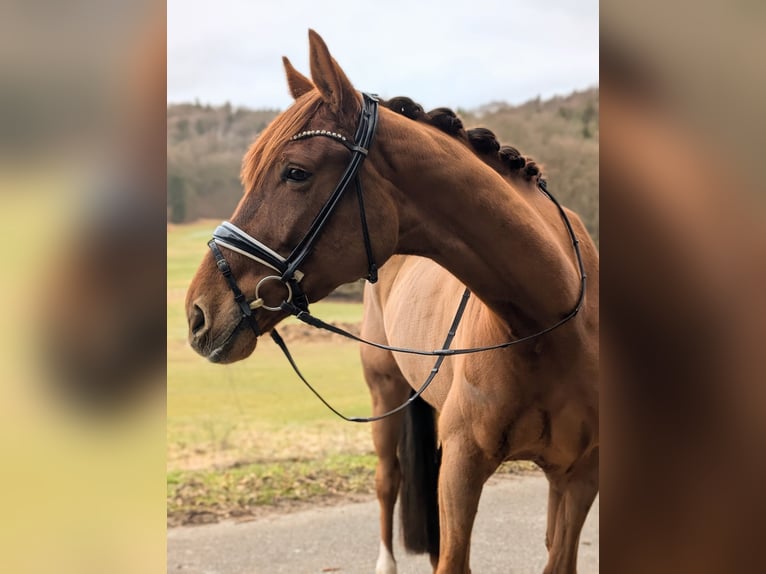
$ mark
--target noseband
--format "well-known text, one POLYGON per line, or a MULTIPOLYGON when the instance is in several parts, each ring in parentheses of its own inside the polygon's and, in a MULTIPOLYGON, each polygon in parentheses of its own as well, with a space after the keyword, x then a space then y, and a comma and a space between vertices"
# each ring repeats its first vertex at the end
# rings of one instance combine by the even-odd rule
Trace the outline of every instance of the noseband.
POLYGON ((308 299, 300 285, 303 274, 298 268, 311 251, 326 224, 352 180, 356 186, 363 237, 368 263, 368 282, 377 282, 377 268, 372 251, 365 211, 359 172, 374 137, 378 119, 378 99, 374 96, 363 92, 363 107, 353 142, 341 134, 325 130, 307 130, 291 136, 292 141, 318 136, 328 137, 341 143, 352 152, 352 156, 333 192, 313 221, 307 233, 286 259, 230 222, 224 222, 216 228, 208 245, 212 252, 219 270, 227 281, 241 312, 240 326, 246 320, 257 337, 261 334, 253 315, 253 309, 261 308, 268 311, 283 311, 314 327, 326 330, 377 348, 389 351, 438 357, 428 377, 406 402, 383 414, 371 417, 347 417, 331 406, 310 384, 302 375, 280 335, 272 328, 271 335, 301 380, 332 412, 348 422, 372 422, 389 416, 404 409, 420 396, 435 378, 446 356, 468 354, 500 349, 532 340, 556 329, 570 320, 578 313, 584 300, 587 279, 577 237, 564 209, 548 190, 545 180, 538 181, 539 190, 556 205, 572 241, 581 280, 579 298, 569 313, 552 325, 536 333, 500 344, 462 349, 449 349, 471 294, 466 288, 442 348, 435 350, 420 350, 386 345, 366 340, 311 315, 308 309, 308 299), (254 300, 249 303, 234 279, 230 268, 219 246, 236 252, 274 270, 279 275, 269 275, 260 280, 256 287, 254 300), (270 281, 282 282, 287 295, 278 307, 267 306, 259 294, 261 286, 270 281))

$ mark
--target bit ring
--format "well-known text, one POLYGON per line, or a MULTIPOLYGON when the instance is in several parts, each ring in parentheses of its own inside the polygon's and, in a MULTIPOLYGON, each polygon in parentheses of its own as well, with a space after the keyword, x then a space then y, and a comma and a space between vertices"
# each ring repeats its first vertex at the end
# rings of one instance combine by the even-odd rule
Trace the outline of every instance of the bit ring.
MULTIPOLYGON (((261 279, 258 283, 255 290, 255 296, 256 300, 262 299, 259 294, 259 290, 264 283, 270 280, 277 280, 287 289, 287 297, 283 302, 288 303, 292 301, 293 293, 289 284, 282 281, 281 277, 274 275, 268 276, 261 279)), ((274 312, 281 311, 281 306, 271 307, 263 303, 260 307, 266 310, 274 312)))

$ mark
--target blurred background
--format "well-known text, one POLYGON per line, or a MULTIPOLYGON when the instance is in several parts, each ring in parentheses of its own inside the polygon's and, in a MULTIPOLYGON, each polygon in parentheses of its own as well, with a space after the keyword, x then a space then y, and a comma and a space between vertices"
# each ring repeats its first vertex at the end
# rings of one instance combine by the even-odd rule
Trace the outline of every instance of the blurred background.
POLYGON ((165 6, 147 2, 8 2, 0 7, 0 232, 4 248, 0 276, 2 323, 0 337, 0 452, 2 457, 0 551, 1 572, 164 572, 165 550, 165 312, 165 6))
POLYGON ((753 3, 706 2, 644 3, 634 9, 610 1, 601 4, 601 114, 600 195, 603 224, 602 354, 605 371, 601 407, 603 450, 601 473, 601 564, 605 572, 725 572, 761 570, 757 540, 766 499, 762 486, 766 477, 766 393, 763 345, 766 326, 766 266, 763 177, 765 79, 760 57, 764 50, 764 5, 753 3))

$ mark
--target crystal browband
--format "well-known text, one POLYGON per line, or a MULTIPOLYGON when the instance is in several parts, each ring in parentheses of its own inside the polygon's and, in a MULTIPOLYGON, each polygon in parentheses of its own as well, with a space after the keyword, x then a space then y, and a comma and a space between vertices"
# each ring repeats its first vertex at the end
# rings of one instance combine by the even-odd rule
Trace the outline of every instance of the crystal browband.
POLYGON ((297 140, 315 136, 320 135, 329 137, 334 138, 340 141, 346 142, 347 138, 339 133, 328 131, 330 130, 306 130, 295 135, 290 138, 292 141, 297 140))

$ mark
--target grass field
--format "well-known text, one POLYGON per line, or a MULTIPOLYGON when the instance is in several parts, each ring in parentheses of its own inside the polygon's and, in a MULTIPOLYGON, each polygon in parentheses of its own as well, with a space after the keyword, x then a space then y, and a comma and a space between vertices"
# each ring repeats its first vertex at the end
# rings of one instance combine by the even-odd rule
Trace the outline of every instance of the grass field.
MULTIPOLYGON (((369 426, 348 424, 335 417, 303 386, 270 338, 264 338, 250 359, 226 366, 211 364, 191 350, 186 340, 187 330, 183 305, 186 289, 207 248, 206 243, 217 223, 207 221, 168 228, 168 337, 167 418, 168 512, 171 523, 191 521, 198 515, 228 516, 246 512, 248 504, 258 505, 347 491, 354 492, 372 489, 372 469, 374 465, 369 426)), ((305 374, 335 407, 354 415, 370 413, 369 396, 362 376, 357 344, 324 340, 317 342, 292 342, 291 350, 305 374)), ((360 322, 362 309, 359 303, 328 302, 312 305, 312 311, 327 320, 351 323, 360 322)))

